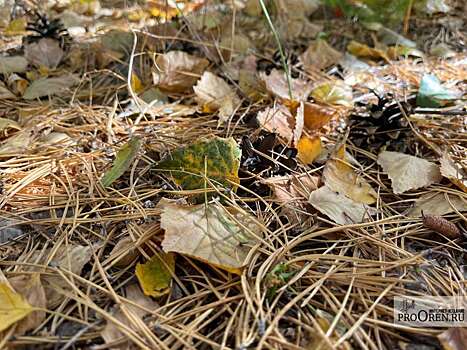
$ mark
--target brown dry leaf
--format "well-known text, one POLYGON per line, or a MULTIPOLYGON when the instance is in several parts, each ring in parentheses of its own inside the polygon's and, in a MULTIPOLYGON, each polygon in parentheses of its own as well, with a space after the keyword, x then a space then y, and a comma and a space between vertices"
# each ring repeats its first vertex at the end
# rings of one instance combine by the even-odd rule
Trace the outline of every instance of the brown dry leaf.
POLYGON ((246 263, 246 258, 251 248, 257 241, 257 236, 259 229, 251 217, 241 213, 232 208, 227 209, 218 204, 204 204, 192 206, 185 206, 163 198, 157 206, 162 209, 161 220, 161 226, 165 231, 165 236, 161 246, 165 252, 175 252, 187 255, 235 274, 240 274, 246 263))
POLYGON ((45 292, 41 282, 40 275, 39 273, 34 273, 32 274, 24 274, 15 276, 9 279, 9 282, 14 290, 18 291, 26 301, 34 308, 43 309, 41 310, 36 310, 28 314, 25 318, 18 322, 15 332, 16 335, 21 335, 36 328, 44 321, 46 314, 44 310, 47 304, 45 292))
POLYGON ((461 212, 467 211, 467 199, 463 199, 462 197, 454 195, 449 195, 446 193, 439 193, 435 194, 429 193, 422 196, 416 200, 414 208, 409 211, 408 215, 414 217, 420 217, 422 212, 427 214, 438 215, 442 215, 450 213, 455 212, 454 208, 461 212))
POLYGON ((444 350, 463 350, 467 349, 467 328, 454 327, 447 330, 437 336, 438 339, 442 345, 444 350))
POLYGON ((120 268, 125 267, 131 264, 139 255, 134 242, 131 237, 126 237, 119 240, 110 253, 109 260, 112 261, 112 265, 120 268))
POLYGON ((24 57, 20 56, 0 56, 0 74, 22 73, 26 71, 28 63, 24 57))
POLYGON ((25 129, 11 136, 0 144, 0 156, 7 156, 12 155, 26 151, 33 140, 32 131, 28 129, 25 129))
POLYGON ((352 40, 348 45, 347 47, 347 51, 353 55, 357 57, 361 57, 377 59, 382 58, 386 60, 387 61, 389 61, 389 57, 387 55, 385 51, 379 49, 371 48, 366 45, 352 40))
MULTIPOLYGON (((129 286, 125 289, 127 299, 142 307, 138 307, 124 301, 123 300, 122 304, 127 312, 131 317, 131 318, 125 315, 127 314, 120 309, 113 315, 116 319, 133 330, 139 329, 135 322, 135 318, 141 323, 143 317, 150 313, 144 309, 151 310, 155 310, 160 306, 150 298, 144 295, 136 283, 129 286)), ((114 342, 125 336, 125 333, 121 331, 119 326, 107 320, 107 324, 101 333, 101 335, 107 345, 114 342)), ((118 346, 112 346, 113 349, 129 349, 130 344, 126 341, 118 346)))
POLYGON ((448 153, 444 153, 440 161, 441 166, 440 169, 442 175, 450 180, 454 184, 467 193, 467 175, 465 171, 461 167, 457 165, 454 161, 449 155, 448 153))
POLYGON ((353 96, 351 87, 341 82, 336 81, 334 82, 327 82, 315 87, 311 93, 311 95, 315 101, 326 104, 333 105, 340 105, 346 107, 353 108, 353 96))
POLYGON ((360 203, 369 204, 375 203, 378 194, 375 191, 367 181, 356 173, 354 169, 349 164, 349 160, 346 156, 345 145, 341 145, 333 157, 327 161, 323 173, 324 182, 328 187, 334 191, 344 195, 356 202, 360 203))
POLYGON ((219 111, 220 122, 226 122, 231 116, 240 103, 240 100, 233 89, 222 79, 210 72, 205 71, 201 78, 193 88, 195 92, 198 103, 202 105, 204 110, 211 111, 219 111))
POLYGON ((382 166, 383 170, 388 173, 388 175, 391 180, 393 190, 396 195, 410 190, 428 186, 431 184, 441 181, 442 177, 438 166, 435 164, 423 159, 413 156, 397 152, 382 151, 378 156, 377 163, 382 166))
POLYGON ((154 255, 150 260, 143 264, 138 263, 136 267, 135 273, 142 288, 146 296, 159 297, 170 292, 170 285, 175 268, 175 261, 173 253, 163 253, 163 252, 154 255))
POLYGON ((59 41, 51 38, 43 38, 38 41, 33 42, 26 44, 24 48, 25 52, 24 53, 25 57, 30 64, 40 67, 42 66, 51 69, 55 69, 60 63, 64 55, 64 52, 60 46, 59 41))
POLYGON ((333 119, 338 117, 338 112, 336 108, 316 104, 312 103, 304 103, 304 108, 303 112, 304 124, 307 129, 311 132, 319 129, 326 125, 333 119))
POLYGON ((303 124, 299 122, 302 118, 297 121, 288 108, 282 105, 278 105, 272 108, 268 106, 265 110, 258 112, 257 119, 261 126, 263 128, 271 132, 277 133, 278 135, 286 140, 287 144, 295 145, 300 137, 303 128, 303 124))
POLYGON ((313 162, 321 153, 322 149, 322 144, 320 136, 310 137, 306 135, 302 135, 297 145, 297 150, 298 152, 297 157, 305 164, 309 164, 313 162))
POLYGON ((335 192, 326 186, 323 186, 312 192, 309 198, 309 202, 312 206, 335 222, 342 225, 356 223, 360 223, 368 220, 371 215, 375 212, 373 208, 369 207, 365 204, 356 202, 339 193, 335 192))
MULTIPOLYGON (((290 96, 286 74, 282 71, 275 69, 268 75, 262 71, 260 74, 260 78, 264 81, 267 91, 273 95, 282 99, 286 100, 290 100, 290 96)), ((292 92, 293 100, 306 101, 306 100, 311 92, 312 88, 311 84, 303 80, 299 79, 291 79, 291 88, 292 92)))
POLYGON ((201 75, 209 64, 209 62, 205 59, 190 55, 182 51, 171 51, 163 55, 159 55, 155 61, 155 69, 153 73, 153 82, 161 90, 169 92, 184 92, 190 89, 194 86, 201 75))
POLYGON ((283 209, 284 214, 288 217, 291 222, 296 223, 303 222, 303 213, 307 212, 308 206, 307 200, 311 192, 318 188, 319 177, 308 175, 310 174, 303 174, 299 175, 288 175, 264 179, 262 182, 270 187, 273 192, 275 200, 283 209))
POLYGON ((318 39, 311 42, 311 43, 307 49, 300 57, 300 61, 302 62, 304 70, 311 73, 315 73, 316 69, 321 70, 336 64, 343 58, 343 54, 336 50, 327 43, 326 40, 318 39))

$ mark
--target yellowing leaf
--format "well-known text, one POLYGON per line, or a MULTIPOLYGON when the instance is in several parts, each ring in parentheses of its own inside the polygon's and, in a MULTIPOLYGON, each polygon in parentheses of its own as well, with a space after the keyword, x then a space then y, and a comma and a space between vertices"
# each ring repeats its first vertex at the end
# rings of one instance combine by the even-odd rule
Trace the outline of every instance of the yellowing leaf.
POLYGON ((144 87, 141 81, 138 76, 134 73, 132 73, 131 76, 131 87, 133 91, 137 94, 143 91, 144 89, 144 87))
POLYGON ((320 39, 311 42, 311 43, 307 49, 300 57, 304 69, 308 72, 312 73, 318 70, 324 69, 333 65, 339 62, 342 58, 343 54, 336 50, 327 43, 326 40, 320 39))
POLYGON ((361 57, 377 59, 382 58, 386 60, 386 61, 390 61, 385 51, 378 49, 371 48, 364 44, 355 41, 351 41, 348 45, 347 47, 347 51, 353 55, 357 57, 361 57))
POLYGON ((467 175, 465 171, 452 160, 448 153, 445 153, 440 160, 441 165, 440 170, 442 175, 447 178, 454 184, 467 193, 467 175))
POLYGON ((15 19, 11 21, 5 30, 5 35, 16 35, 23 34, 26 30, 27 23, 27 19, 25 17, 21 17, 15 19))
POLYGON ((337 118, 338 114, 336 109, 332 107, 329 107, 312 103, 304 103, 304 108, 303 112, 304 124, 308 131, 315 131, 321 128, 329 123, 332 119, 337 118))
POLYGON ((341 105, 347 107, 353 107, 353 100, 352 89, 348 86, 342 83, 336 82, 327 82, 318 86, 311 91, 311 96, 318 102, 319 102, 331 105, 341 105))
POLYGON ((144 264, 137 264, 136 269, 136 275, 143 290, 145 295, 155 297, 159 297, 169 292, 170 283, 175 269, 175 261, 173 253, 159 253, 161 254, 156 254, 148 261, 144 264))
POLYGON ((206 187, 206 183, 205 176, 216 185, 220 184, 235 190, 239 182, 238 171, 240 163, 241 151, 237 144, 233 138, 224 139, 216 137, 211 139, 202 140, 188 146, 174 150, 170 156, 157 164, 157 170, 169 171, 175 183, 179 185, 185 190, 202 189, 206 187))
POLYGON ((204 72, 201 78, 193 88, 195 92, 198 103, 207 107, 213 111, 219 110, 220 121, 224 122, 228 120, 232 115, 239 104, 240 100, 233 89, 222 79, 210 72, 204 72))
POLYGON ((158 205, 162 210, 161 219, 161 227, 166 231, 162 245, 163 250, 167 252, 175 252, 187 255, 235 274, 241 274, 241 270, 245 266, 247 256, 251 248, 257 241, 258 227, 250 217, 237 211, 233 208, 227 209, 218 204, 204 204, 192 206, 183 206, 163 198, 158 205))
POLYGON ((21 295, 17 293, 5 282, 0 282, 0 332, 10 327, 10 326, 24 318, 31 313, 34 309, 21 295))
POLYGON ((376 201, 377 194, 371 186, 362 177, 358 176, 352 167, 348 163, 348 161, 345 156, 345 145, 341 145, 333 158, 331 158, 326 164, 323 173, 324 181, 327 186, 334 191, 344 195, 356 202, 360 203, 371 204, 376 201))
POLYGON ((153 81, 156 86, 163 91, 174 92, 184 92, 192 88, 198 79, 198 76, 202 74, 209 63, 206 59, 190 55, 182 51, 172 51, 158 56, 155 61, 155 69, 153 73, 153 81))
POLYGON ((320 137, 316 136, 317 137, 311 137, 303 135, 300 139, 297 145, 298 154, 297 155, 300 160, 305 164, 309 164, 313 162, 320 154, 322 150, 322 145, 320 137))
POLYGON ((378 164, 382 166, 383 170, 388 173, 389 178, 391 179, 392 187, 395 194, 399 194, 409 190, 427 186, 440 181, 442 177, 438 166, 426 160, 409 155, 397 152, 384 151, 380 153, 377 160, 378 164))
POLYGON ((129 167, 137 155, 141 144, 141 138, 135 137, 131 139, 118 151, 112 167, 111 169, 106 172, 101 180, 101 182, 104 187, 108 187, 124 173, 129 167))
POLYGON ((327 186, 323 186, 312 192, 309 198, 309 203, 319 211, 327 216, 336 223, 344 225, 346 224, 359 223, 366 221, 374 213, 374 209, 364 204, 355 202, 347 197, 332 190, 327 186))

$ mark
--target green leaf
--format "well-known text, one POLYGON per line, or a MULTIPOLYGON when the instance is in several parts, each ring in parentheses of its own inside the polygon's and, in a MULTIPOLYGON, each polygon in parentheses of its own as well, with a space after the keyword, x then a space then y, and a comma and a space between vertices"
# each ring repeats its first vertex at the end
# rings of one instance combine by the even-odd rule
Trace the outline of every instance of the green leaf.
POLYGON ((118 152, 114 161, 112 168, 105 173, 101 180, 101 182, 104 187, 108 187, 126 171, 129 167, 135 158, 138 152, 141 145, 141 139, 137 137, 134 137, 127 142, 118 152))
POLYGON ((173 181, 185 190, 203 189, 206 185, 205 176, 212 181, 235 190, 236 186, 239 182, 238 171, 240 163, 241 151, 236 142, 233 138, 224 138, 216 137, 211 139, 203 140, 182 148, 176 149, 168 158, 163 160, 157 164, 156 169, 162 171, 170 171, 173 181))
POLYGON ((450 101, 455 100, 461 97, 460 93, 455 91, 451 91, 442 86, 439 80, 435 75, 431 74, 425 74, 422 79, 420 85, 419 91, 417 97, 417 105, 420 107, 439 107, 445 105, 450 101))
POLYGON ((158 297, 168 293, 169 291, 170 284, 175 267, 174 253, 159 253, 154 255, 151 259, 144 264, 137 264, 135 272, 139 282, 143 290, 145 295, 156 297, 158 297))

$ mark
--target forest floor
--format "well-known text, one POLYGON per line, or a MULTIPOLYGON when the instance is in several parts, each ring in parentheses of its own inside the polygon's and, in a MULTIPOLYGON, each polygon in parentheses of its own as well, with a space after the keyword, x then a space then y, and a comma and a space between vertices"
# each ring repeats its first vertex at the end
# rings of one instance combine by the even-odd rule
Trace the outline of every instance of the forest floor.
POLYGON ((55 1, 0 7, 2 34, 0 42, 0 348, 31 349, 339 349, 466 350, 467 327, 423 325, 394 323, 395 297, 424 301, 437 296, 466 297, 467 125, 465 96, 467 77, 465 2, 428 1, 439 6, 433 14, 414 7, 398 24, 364 21, 309 0, 277 1, 262 8, 259 1, 233 1, 218 5, 193 1, 168 8, 163 0, 130 6, 128 1, 55 1))

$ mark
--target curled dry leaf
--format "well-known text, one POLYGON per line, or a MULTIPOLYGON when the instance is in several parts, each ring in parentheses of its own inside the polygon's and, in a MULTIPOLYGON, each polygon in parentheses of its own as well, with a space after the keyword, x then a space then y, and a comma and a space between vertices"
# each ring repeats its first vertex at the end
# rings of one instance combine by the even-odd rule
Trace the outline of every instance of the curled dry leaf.
POLYGON ((423 196, 422 196, 416 200, 414 208, 409 211, 408 215, 413 217, 417 217, 421 216, 422 212, 434 215, 442 215, 457 211, 462 212, 467 210, 467 200, 455 195, 444 193, 439 193, 435 194, 429 193, 423 196))
POLYGON ((382 166, 383 170, 388 173, 389 178, 391 179, 392 187, 395 194, 403 193, 409 190, 415 189, 439 182, 442 177, 438 166, 435 164, 423 159, 413 156, 397 152, 382 151, 379 155, 377 160, 378 164, 382 166))
MULTIPOLYGON (((284 100, 290 100, 289 88, 288 86, 287 77, 285 73, 274 68, 268 76, 263 72, 260 73, 260 78, 264 81, 267 91, 273 95, 280 98, 284 100)), ((291 79, 290 80, 293 100, 306 101, 312 89, 311 84, 303 80, 299 79, 291 79)))
POLYGON ((461 167, 457 165, 454 161, 449 155, 448 153, 444 153, 440 160, 441 165, 440 170, 442 175, 447 178, 454 184, 465 192, 467 192, 467 174, 461 167))
POLYGON ((143 264, 138 263, 135 272, 141 287, 146 295, 154 297, 159 297, 170 292, 170 285, 175 268, 175 261, 173 253, 163 253, 163 252, 154 255, 150 260, 143 264))
POLYGON ((28 316, 34 309, 21 295, 14 290, 4 276, 1 273, 2 278, 0 280, 0 332, 4 331, 12 325, 28 316))
POLYGON ((343 54, 336 50, 326 42, 327 41, 322 39, 318 39, 311 42, 311 43, 307 49, 300 57, 300 61, 302 62, 304 70, 310 73, 316 72, 316 69, 321 70, 336 64, 343 58, 343 54))
POLYGON ((60 63, 64 55, 64 52, 60 46, 59 41, 52 38, 42 38, 41 40, 25 44, 24 49, 24 53, 25 57, 30 64, 40 67, 46 67, 50 69, 55 69, 60 63))
POLYGON ((213 203, 190 206, 180 205, 172 201, 162 199, 157 206, 162 209, 161 220, 161 227, 166 231, 162 245, 164 252, 175 252, 192 257, 235 274, 240 274, 246 263, 246 259, 251 248, 257 241, 259 227, 251 217, 238 211, 234 208, 225 208, 219 204, 213 203))
POLYGON ((190 55, 182 51, 171 51, 169 52, 158 56, 155 61, 155 69, 153 72, 153 82, 161 90, 169 92, 184 92, 191 89, 209 64, 209 62, 205 59, 190 55))
POLYGON ((233 113, 240 103, 240 100, 233 89, 221 78, 210 72, 204 72, 201 78, 193 88, 195 92, 198 103, 202 105, 204 110, 211 111, 219 111, 220 121, 225 122, 233 113))
POLYGON ((347 197, 332 190, 327 186, 323 186, 312 192, 309 198, 309 203, 316 209, 327 216, 333 221, 339 224, 346 225, 344 224, 360 223, 366 221, 368 221, 369 217, 375 213, 374 208, 369 207, 365 204, 356 202, 348 198, 347 197))
POLYGON ((47 304, 45 292, 41 282, 40 275, 39 273, 34 273, 32 274, 24 274, 15 276, 9 279, 9 282, 14 290, 18 291, 22 296, 32 307, 37 309, 30 313, 17 324, 15 332, 16 335, 21 335, 28 331, 36 328, 43 322, 46 316, 45 309, 47 304))
POLYGON ((324 182, 328 187, 334 191, 344 195, 358 203, 371 204, 376 202, 377 194, 370 184, 355 172, 355 170, 349 164, 349 160, 346 156, 345 145, 341 145, 333 157, 327 161, 323 172, 324 182))
MULTIPOLYGON (((142 322, 142 318, 150 313, 150 311, 157 309, 160 306, 150 298, 144 295, 136 283, 131 285, 130 285, 125 289, 126 299, 135 304, 129 303, 123 300, 119 310, 112 316, 117 320, 134 331, 139 329, 137 322, 142 322), (124 306, 126 312, 122 311, 124 306)), ((101 333, 101 335, 106 344, 114 343, 118 340, 122 340, 121 338, 125 337, 125 331, 118 324, 114 323, 109 319, 105 327, 101 333)), ((112 346, 112 349, 118 348, 119 349, 130 349, 130 345, 129 342, 124 342, 118 346, 112 346)))
POLYGON ((262 182, 270 187, 273 192, 276 202, 282 207, 284 213, 291 222, 296 223, 303 222, 303 214, 307 212, 307 200, 311 192, 318 188, 319 178, 308 174, 303 174, 301 175, 288 175, 264 179, 262 182))
POLYGON ((313 103, 309 103, 305 102, 303 112, 304 125, 307 130, 311 132, 315 131, 321 128, 329 123, 334 119, 338 117, 338 112, 336 108, 321 105, 313 103))
POLYGON ((274 107, 268 107, 264 110, 259 112, 257 116, 258 121, 263 128, 271 132, 276 133, 281 137, 286 140, 287 144, 295 145, 298 141, 302 132, 303 126, 303 118, 298 118, 298 120, 294 117, 288 108, 282 105, 278 105, 274 107))

